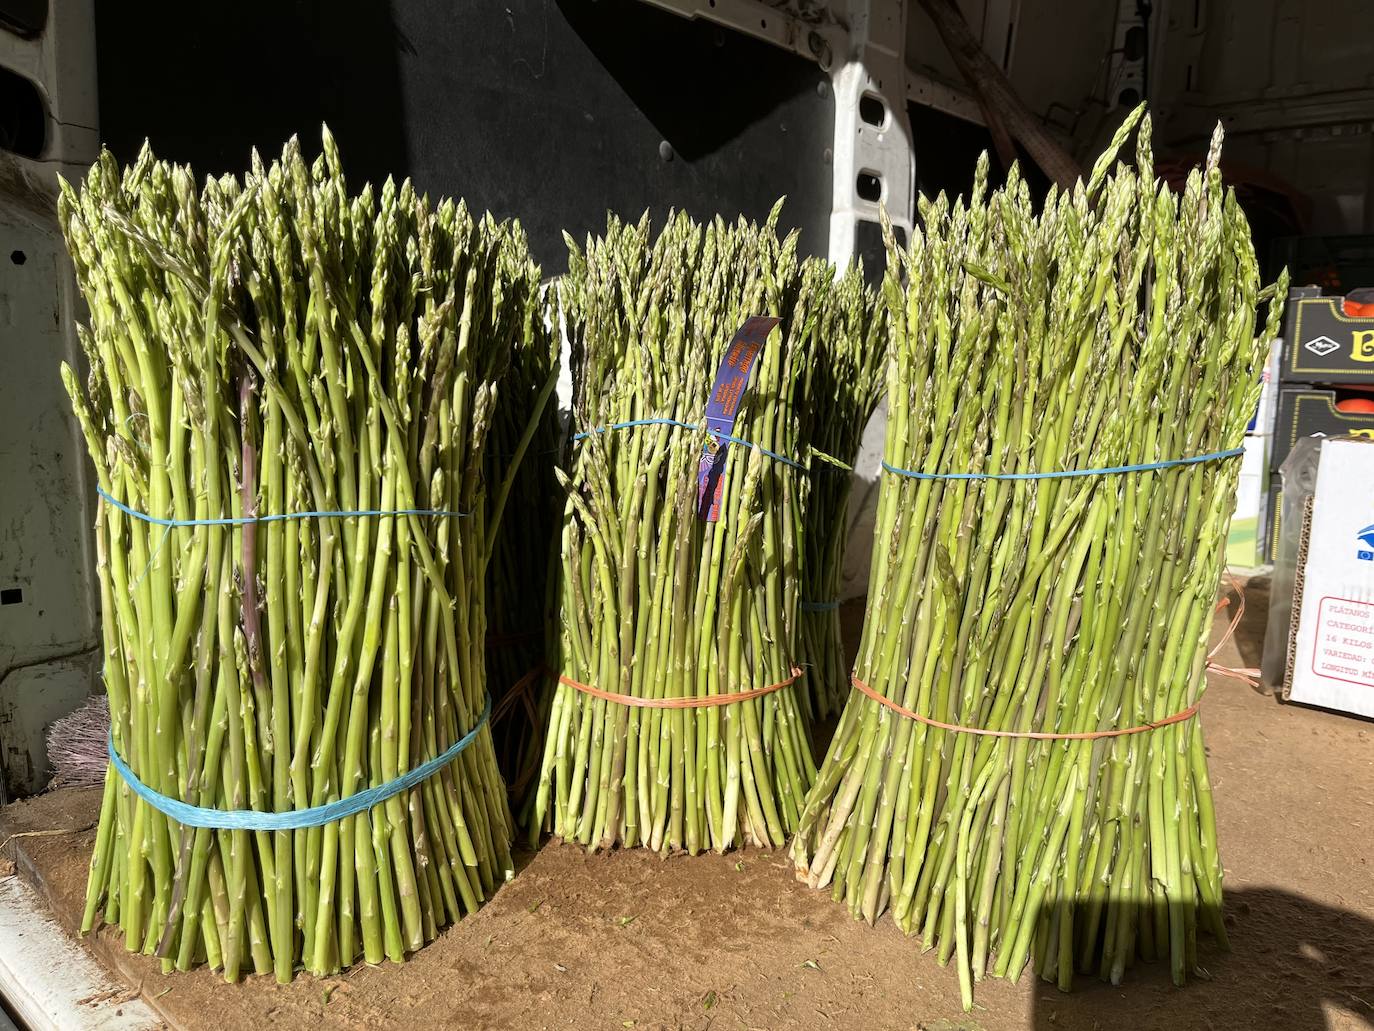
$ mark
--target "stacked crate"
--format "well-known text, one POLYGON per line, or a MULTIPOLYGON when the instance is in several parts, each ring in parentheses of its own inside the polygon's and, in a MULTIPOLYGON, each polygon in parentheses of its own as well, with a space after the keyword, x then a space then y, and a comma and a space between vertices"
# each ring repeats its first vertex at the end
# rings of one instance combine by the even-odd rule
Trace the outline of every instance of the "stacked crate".
POLYGON ((1350 313, 1367 311, 1367 306, 1356 306, 1339 297, 1322 297, 1319 287, 1302 287, 1290 291, 1279 373, 1277 416, 1269 456, 1268 528, 1264 535, 1266 560, 1272 560, 1281 531, 1282 464, 1301 437, 1353 435, 1374 438, 1374 315, 1350 313))

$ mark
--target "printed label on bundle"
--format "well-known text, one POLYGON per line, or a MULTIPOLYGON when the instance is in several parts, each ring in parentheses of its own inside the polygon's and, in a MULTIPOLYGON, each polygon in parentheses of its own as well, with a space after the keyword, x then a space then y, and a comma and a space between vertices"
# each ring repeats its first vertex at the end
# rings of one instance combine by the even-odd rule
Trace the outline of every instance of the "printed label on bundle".
POLYGON ((1312 671, 1317 674, 1346 682, 1374 687, 1374 603, 1328 596, 1320 600, 1317 639, 1312 658, 1312 671))
POLYGON ((758 316, 747 319, 735 335, 717 372, 705 413, 706 443, 699 461, 698 482, 699 515, 705 522, 718 521, 724 482, 728 443, 721 435, 731 435, 742 397, 754 363, 772 329, 780 323, 780 318, 758 316))

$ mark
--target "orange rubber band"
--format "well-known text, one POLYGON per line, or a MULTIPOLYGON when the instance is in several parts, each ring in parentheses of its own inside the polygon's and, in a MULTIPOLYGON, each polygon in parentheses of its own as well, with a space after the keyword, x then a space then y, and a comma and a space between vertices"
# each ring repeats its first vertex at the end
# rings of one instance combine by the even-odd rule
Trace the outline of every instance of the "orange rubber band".
MULTIPOLYGON (((1239 581, 1228 570, 1227 575, 1232 590, 1236 593, 1238 601, 1235 612, 1226 630, 1218 642, 1207 654, 1206 671, 1238 680, 1252 687, 1257 687, 1261 671, 1256 668, 1231 668, 1213 661, 1215 657, 1234 634, 1245 614, 1245 591, 1239 581)), ((1215 612, 1230 606, 1230 597, 1223 597, 1217 604, 1215 612)))
MULTIPOLYGON (((1044 740, 1093 740, 1142 733, 1185 721, 1197 714, 1199 703, 1157 721, 1138 726, 1107 731, 1060 734, 1044 732, 1025 732, 981 729, 946 723, 932 719, 898 705, 880 694, 855 676, 850 676, 854 686, 869 697, 902 716, 939 729, 982 736, 1044 740)), ((1211 661, 1236 631, 1245 613, 1245 592, 1238 580, 1228 570, 1227 577, 1238 598, 1236 610, 1226 630, 1219 641, 1207 654, 1207 671, 1236 679, 1255 687, 1260 671, 1254 668, 1234 669, 1211 661)), ((1218 602, 1214 611, 1220 611, 1230 605, 1230 598, 1224 598, 1218 602)))
POLYGON ((637 697, 609 692, 562 675, 558 677, 559 682, 582 692, 604 700, 633 707, 666 709, 706 708, 747 701, 770 694, 794 683, 804 674, 801 668, 793 667, 791 676, 785 680, 760 688, 729 694, 695 697, 665 698, 658 699, 637 697))
MULTIPOLYGON (((1218 642, 1208 653, 1207 658, 1210 662, 1235 633, 1244 615, 1246 605, 1244 588, 1228 569, 1227 576, 1232 590, 1236 593, 1238 602, 1235 612, 1224 633, 1218 642)), ((1217 603, 1215 611, 1219 611, 1230 606, 1230 597, 1224 597, 1217 603)))
POLYGON ((927 717, 898 705, 881 695, 857 677, 851 676, 852 683, 864 694, 900 715, 939 729, 981 736, 1043 740, 1093 740, 1142 733, 1185 721, 1197 714, 1198 703, 1158 721, 1136 726, 1105 731, 1069 733, 1029 732, 984 729, 946 723, 927 717))

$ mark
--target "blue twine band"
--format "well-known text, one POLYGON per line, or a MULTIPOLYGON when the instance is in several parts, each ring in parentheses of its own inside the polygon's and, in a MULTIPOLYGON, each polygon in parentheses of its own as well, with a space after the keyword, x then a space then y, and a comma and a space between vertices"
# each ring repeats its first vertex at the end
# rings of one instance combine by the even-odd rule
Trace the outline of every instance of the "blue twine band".
POLYGON ((830 601, 800 601, 799 606, 802 612, 814 613, 834 611, 838 609, 840 604, 839 600, 832 600, 830 601))
POLYGON ((304 829, 336 822, 369 809, 388 799, 421 783, 451 762, 474 741, 489 719, 492 706, 491 696, 487 695, 482 712, 471 730, 442 753, 386 783, 320 806, 284 812, 265 812, 254 810, 224 810, 200 807, 166 796, 144 784, 116 752, 112 732, 107 741, 108 756, 116 771, 137 795, 154 808, 184 825, 199 828, 258 831, 278 831, 304 829))
MULTIPOLYGON (((610 431, 652 425, 666 425, 694 431, 699 430, 701 426, 669 418, 646 418, 617 423, 602 427, 596 427, 589 431, 575 434, 572 441, 578 442, 595 434, 600 434, 610 431)), ((806 467, 797 461, 738 437, 724 433, 717 433, 712 436, 719 441, 738 444, 751 448, 757 447, 765 455, 788 466, 805 471, 806 467)))
POLYGON ((218 526, 233 526, 299 519, 416 516, 434 516, 464 518, 471 516, 471 512, 417 509, 327 511, 307 511, 246 517, 230 517, 180 520, 156 517, 132 508, 113 497, 102 488, 97 486, 97 495, 127 515, 155 525, 167 527, 218 526))
POLYGON ((882 468, 890 473, 921 480, 1031 480, 1054 479, 1142 472, 1196 464, 1236 457, 1244 453, 1242 447, 1185 458, 1149 463, 1090 469, 1053 472, 1010 473, 1001 474, 981 473, 928 473, 902 469, 883 461, 882 468))

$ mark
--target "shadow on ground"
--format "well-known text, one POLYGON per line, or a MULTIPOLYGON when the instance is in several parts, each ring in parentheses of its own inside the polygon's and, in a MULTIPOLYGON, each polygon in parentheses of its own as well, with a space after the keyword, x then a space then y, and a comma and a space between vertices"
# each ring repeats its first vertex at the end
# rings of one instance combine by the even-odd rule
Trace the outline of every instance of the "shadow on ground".
MULTIPOLYGON (((1233 637, 1236 646, 1245 667, 1260 668, 1265 640, 1272 580, 1267 576, 1254 576, 1244 584, 1244 610, 1233 637)), ((1237 594, 1232 590, 1225 593, 1234 602, 1237 594)))
POLYGON ((1129 966, 1119 988, 1100 980, 1096 970, 1077 974, 1072 993, 1061 993, 1052 983, 1038 982, 1034 994, 1032 1026, 1037 1031, 1072 1031, 1117 1028, 1273 1028, 1288 1031, 1325 1031, 1329 1028, 1374 1028, 1374 922, 1353 912, 1325 905, 1280 889, 1253 888, 1227 893, 1223 912, 1232 951, 1221 951, 1213 937, 1199 932, 1197 965, 1189 974, 1189 983, 1181 989, 1171 984, 1168 959, 1129 966))

